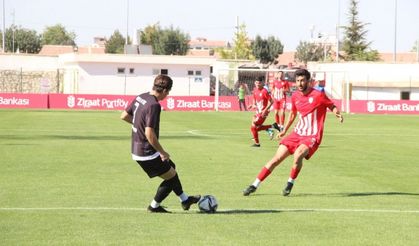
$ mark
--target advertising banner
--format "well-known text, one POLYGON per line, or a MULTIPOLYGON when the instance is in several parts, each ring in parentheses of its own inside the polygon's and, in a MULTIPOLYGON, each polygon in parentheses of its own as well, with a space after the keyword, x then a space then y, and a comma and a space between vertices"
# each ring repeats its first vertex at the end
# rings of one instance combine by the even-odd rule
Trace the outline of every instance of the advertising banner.
MULTIPOLYGON (((162 107, 166 110, 171 111, 215 111, 215 96, 169 96, 161 102, 162 107)), ((219 96, 218 109, 220 111, 234 111, 239 110, 239 106, 237 97, 233 96, 219 96)))
POLYGON ((5 93, 0 93, 0 108, 22 108, 43 109, 47 109, 48 107, 48 94, 25 94, 5 93))
POLYGON ((125 109, 128 104, 136 96, 128 96, 106 95, 100 95, 78 94, 49 94, 49 107, 52 109, 77 109, 86 110, 90 109, 99 110, 121 110, 125 109))
MULTIPOLYGON (((82 94, 27 94, 5 93, 0 93, 0 108, 7 108, 58 109, 101 110, 123 110, 137 95, 104 95, 82 94)), ((401 100, 352 100, 349 104, 349 111, 352 113, 377 114, 419 114, 419 101, 401 100)), ((214 111, 216 103, 214 96, 168 96, 165 100, 161 101, 162 109, 168 111, 214 111)), ((220 96, 218 103, 218 111, 240 111, 238 100, 236 96, 220 96)), ((246 106, 251 105, 252 101, 251 96, 246 96, 246 106)), ((342 110, 341 100, 332 99, 337 106, 342 110)), ((289 111, 291 107, 290 98, 287 98, 286 110, 289 111)))
POLYGON ((380 114, 419 114, 419 101, 397 100, 350 100, 350 113, 359 113, 380 114))

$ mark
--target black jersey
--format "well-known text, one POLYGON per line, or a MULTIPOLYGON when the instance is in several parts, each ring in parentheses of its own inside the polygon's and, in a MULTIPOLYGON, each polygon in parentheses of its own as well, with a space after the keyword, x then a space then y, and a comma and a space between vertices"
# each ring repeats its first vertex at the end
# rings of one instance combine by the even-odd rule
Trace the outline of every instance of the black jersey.
POLYGON ((145 128, 149 127, 153 128, 158 139, 159 137, 159 130, 160 118, 161 106, 158 101, 156 97, 147 92, 137 96, 126 109, 127 113, 133 116, 132 129, 132 154, 139 157, 147 157, 151 156, 157 152, 151 145, 148 141, 145 135, 145 128))

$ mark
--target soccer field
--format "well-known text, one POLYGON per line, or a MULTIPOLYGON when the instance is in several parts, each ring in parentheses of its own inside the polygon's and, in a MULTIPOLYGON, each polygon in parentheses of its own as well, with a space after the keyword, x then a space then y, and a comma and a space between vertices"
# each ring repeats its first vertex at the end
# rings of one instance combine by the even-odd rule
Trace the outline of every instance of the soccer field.
POLYGON ((185 191, 189 194, 213 194, 219 201, 218 213, 202 215, 195 206, 184 213, 176 196, 172 193, 163 203, 173 214, 151 214, 145 211, 161 180, 148 178, 130 156, 130 126, 119 119, 120 111, 68 111, 0 110, 0 245, 263 245, 419 245, 419 117, 403 115, 344 115, 346 121, 341 125, 330 113, 327 118, 323 142, 318 151, 304 166, 289 197, 282 197, 281 191, 287 181, 292 159, 288 159, 271 174, 254 194, 248 197, 242 196, 242 190, 252 182, 264 164, 271 158, 277 147, 277 142, 269 140, 266 132, 260 132, 261 148, 251 148, 250 123, 252 112, 162 112, 160 138, 161 142, 176 164, 185 191))

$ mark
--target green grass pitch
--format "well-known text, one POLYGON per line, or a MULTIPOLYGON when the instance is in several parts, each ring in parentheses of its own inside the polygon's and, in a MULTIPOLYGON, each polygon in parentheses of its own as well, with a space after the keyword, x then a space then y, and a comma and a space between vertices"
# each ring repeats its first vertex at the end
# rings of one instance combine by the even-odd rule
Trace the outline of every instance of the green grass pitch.
POLYGON ((251 148, 250 123, 252 112, 161 112, 161 142, 176 164, 185 191, 189 194, 212 194, 219 200, 219 211, 214 214, 201 214, 195 205, 187 212, 182 211, 178 198, 172 193, 163 203, 172 214, 148 214, 146 208, 153 197, 160 179, 149 179, 130 156, 130 126, 119 119, 120 111, 54 111, 32 110, 0 110, 0 245, 404 245, 419 245, 419 116, 395 115, 345 115, 345 121, 342 125, 330 114, 327 119, 323 142, 318 151, 304 166, 289 197, 282 197, 281 191, 287 180, 292 160, 290 157, 269 176, 254 195, 243 197, 242 190, 252 182, 262 167, 276 151, 277 142, 269 140, 266 132, 260 132, 261 148, 251 148))

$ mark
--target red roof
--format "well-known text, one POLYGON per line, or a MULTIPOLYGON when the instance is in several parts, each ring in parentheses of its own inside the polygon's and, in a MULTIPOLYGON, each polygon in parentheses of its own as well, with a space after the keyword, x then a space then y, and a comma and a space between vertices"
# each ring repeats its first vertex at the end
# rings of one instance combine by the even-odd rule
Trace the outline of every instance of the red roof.
POLYGON ((61 54, 70 53, 76 52, 80 54, 104 54, 105 52, 105 47, 101 47, 81 46, 76 48, 72 46, 66 45, 44 45, 39 53, 40 55, 57 56, 61 54))
MULTIPOLYGON (((407 52, 403 53, 396 53, 396 62, 399 63, 416 63, 417 61, 417 54, 414 52, 407 52)), ((394 62, 394 54, 392 53, 379 53, 381 61, 388 63, 390 63, 394 62)))
POLYGON ((226 47, 228 42, 224 41, 216 40, 208 40, 205 38, 197 38, 197 39, 189 41, 189 46, 193 47, 198 46, 211 48, 222 47, 226 47))

